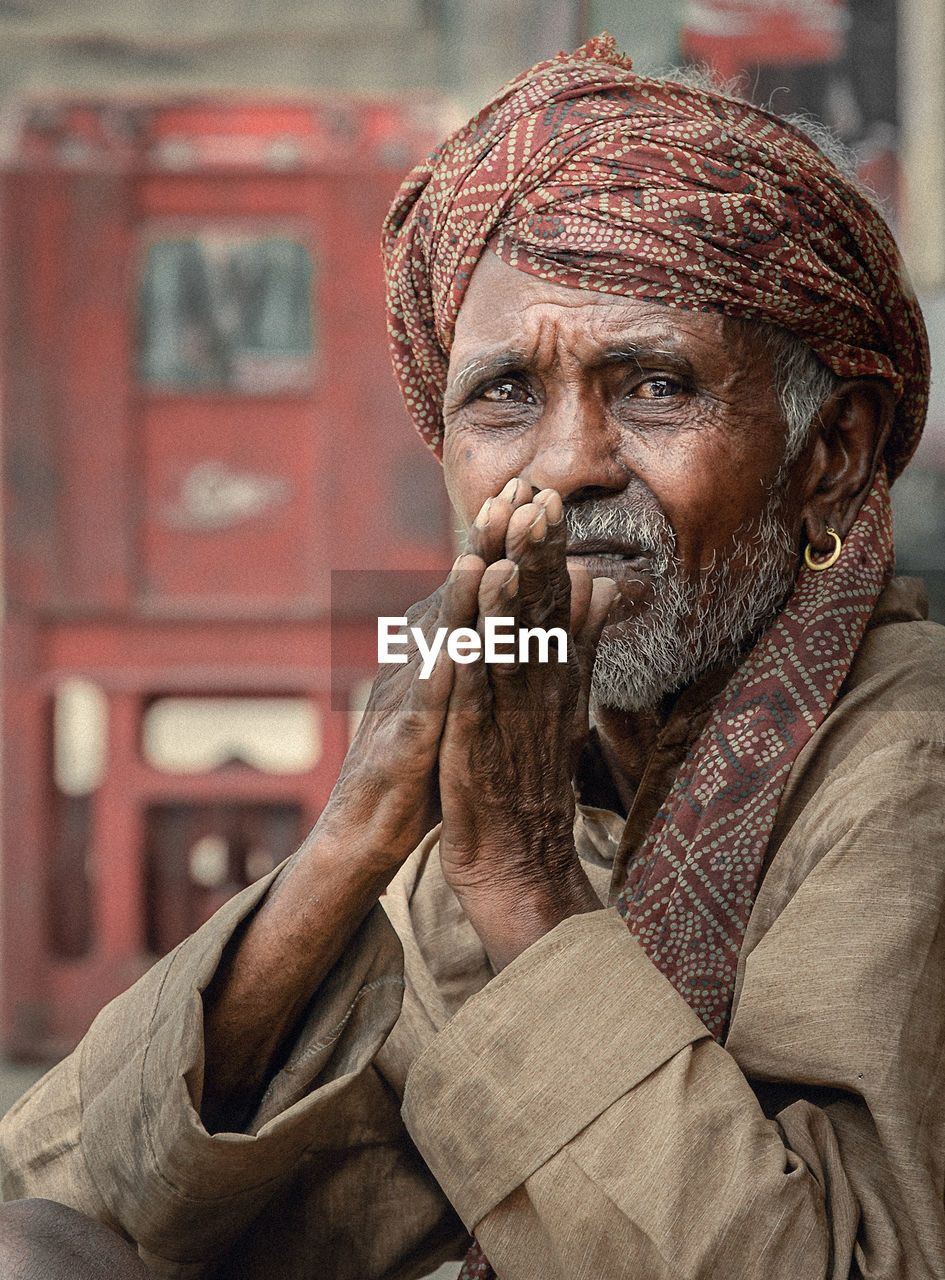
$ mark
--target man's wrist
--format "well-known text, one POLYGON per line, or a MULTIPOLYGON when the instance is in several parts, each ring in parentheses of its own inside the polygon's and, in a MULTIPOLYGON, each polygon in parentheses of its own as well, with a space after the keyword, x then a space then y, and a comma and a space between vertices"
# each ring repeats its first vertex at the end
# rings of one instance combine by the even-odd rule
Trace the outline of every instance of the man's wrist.
POLYGON ((383 801, 376 801, 366 792, 359 797, 351 793, 339 799, 332 796, 300 850, 300 855, 315 863, 327 857, 331 861, 337 858, 337 851, 343 848, 350 870, 361 868, 365 881, 377 882, 380 893, 421 841, 431 823, 424 822, 415 812, 399 820, 397 815, 382 810, 383 801))
POLYGON ((572 854, 571 865, 538 877, 534 869, 526 876, 514 876, 507 870, 498 873, 493 880, 454 886, 458 900, 481 940, 494 970, 498 971, 570 916, 601 909, 602 905, 576 857, 572 854))

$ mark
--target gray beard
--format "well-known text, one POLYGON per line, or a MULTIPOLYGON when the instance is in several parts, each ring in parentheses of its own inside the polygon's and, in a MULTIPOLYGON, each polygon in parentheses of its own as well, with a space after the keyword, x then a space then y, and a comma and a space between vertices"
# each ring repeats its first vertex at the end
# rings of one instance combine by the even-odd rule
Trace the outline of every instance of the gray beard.
POLYGON ((793 587, 798 567, 797 552, 785 514, 783 489, 773 491, 759 519, 733 534, 731 553, 694 581, 683 576, 671 527, 659 509, 632 505, 608 510, 602 503, 589 503, 566 510, 570 537, 580 540, 609 535, 637 545, 651 554, 652 606, 619 624, 618 633, 601 639, 596 656, 591 685, 591 703, 630 712, 656 707, 664 696, 683 689, 715 664, 736 659, 774 618, 793 587), (753 573, 735 572, 734 565, 739 561, 758 565, 753 573))

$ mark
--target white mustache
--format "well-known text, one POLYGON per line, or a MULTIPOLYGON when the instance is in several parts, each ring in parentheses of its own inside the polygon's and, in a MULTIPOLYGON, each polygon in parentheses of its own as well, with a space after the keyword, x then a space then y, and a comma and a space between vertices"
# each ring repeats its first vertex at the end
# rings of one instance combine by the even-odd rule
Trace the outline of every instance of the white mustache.
POLYGON ((619 502, 604 499, 599 501, 590 500, 565 507, 564 513, 569 544, 602 541, 631 546, 654 557, 653 569, 657 573, 666 573, 676 558, 676 538, 668 521, 661 511, 622 498, 619 502))

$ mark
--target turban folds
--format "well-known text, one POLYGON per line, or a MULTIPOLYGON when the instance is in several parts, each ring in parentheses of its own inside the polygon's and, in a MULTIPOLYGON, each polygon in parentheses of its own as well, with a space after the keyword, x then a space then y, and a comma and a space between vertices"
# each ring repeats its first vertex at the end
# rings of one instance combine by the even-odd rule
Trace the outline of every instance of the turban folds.
POLYGON ((915 448, 925 418, 930 374, 924 324, 888 226, 866 197, 796 128, 773 115, 716 93, 636 76, 609 36, 602 36, 523 73, 407 178, 384 224, 384 250, 388 281, 388 319, 394 367, 409 411, 426 442, 439 454, 442 442, 441 402, 455 322, 474 267, 488 246, 507 264, 563 285, 598 290, 688 310, 709 310, 779 326, 804 339, 831 370, 841 377, 877 376, 891 383, 898 400, 894 427, 886 452, 887 471, 894 479, 915 448))

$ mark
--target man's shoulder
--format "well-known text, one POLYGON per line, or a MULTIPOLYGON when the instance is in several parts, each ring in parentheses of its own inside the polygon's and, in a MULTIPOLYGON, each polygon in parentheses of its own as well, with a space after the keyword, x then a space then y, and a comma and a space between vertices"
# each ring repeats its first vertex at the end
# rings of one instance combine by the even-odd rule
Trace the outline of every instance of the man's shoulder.
POLYGON ((852 668, 830 719, 852 717, 858 722, 860 735, 881 727, 884 741, 903 736, 945 740, 945 627, 924 617, 925 595, 920 582, 914 579, 894 579, 880 600, 874 618, 863 639, 852 668))
MULTIPOLYGON (((825 855, 847 858, 848 869, 861 858, 865 867, 876 850, 889 848, 892 831, 903 885, 908 886, 907 861, 924 866, 933 845, 938 848, 945 805, 945 627, 928 621, 908 606, 908 595, 899 595, 895 583, 862 640, 852 670, 833 708, 796 758, 783 791, 767 854, 768 869, 758 901, 762 909, 753 915, 752 938, 759 937, 825 855)), ((945 901, 945 879, 938 887, 945 901)))
POLYGON ((924 768, 936 768, 945 784, 945 627, 923 618, 921 584, 896 579, 882 599, 859 648, 852 669, 832 709, 795 760, 782 796, 769 850, 773 852, 803 815, 818 814, 814 822, 823 821, 823 807, 835 809, 838 796, 844 796, 865 779, 878 796, 898 787, 894 774, 911 771, 918 751, 923 753, 924 768))

